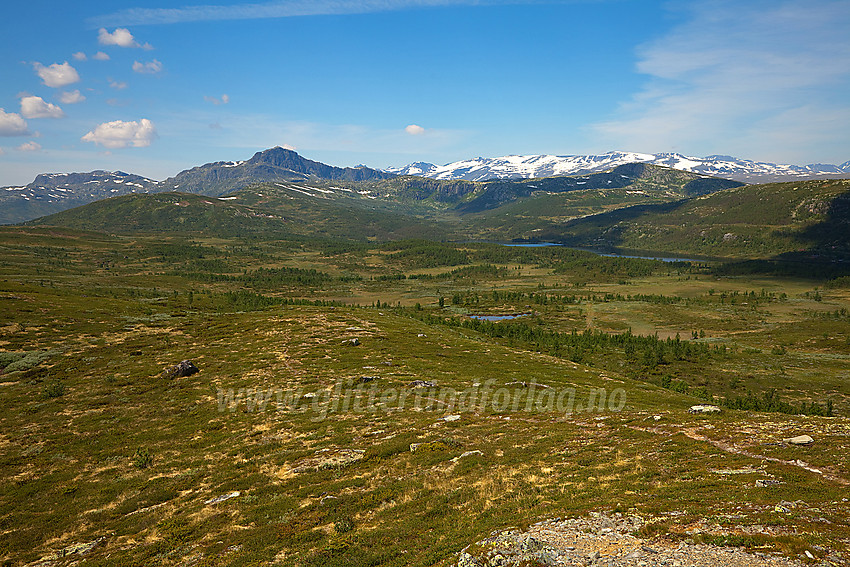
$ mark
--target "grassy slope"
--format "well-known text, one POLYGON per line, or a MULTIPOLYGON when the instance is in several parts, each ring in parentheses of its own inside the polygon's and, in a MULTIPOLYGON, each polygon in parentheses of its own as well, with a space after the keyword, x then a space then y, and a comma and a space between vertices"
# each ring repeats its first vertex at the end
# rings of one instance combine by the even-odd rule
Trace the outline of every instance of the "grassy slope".
POLYGON ((415 237, 438 238, 447 234, 446 228, 438 223, 417 220, 397 213, 371 210, 367 204, 353 204, 348 200, 323 200, 301 195, 294 196, 275 186, 260 186, 255 189, 244 190, 224 200, 217 198, 178 193, 166 193, 147 195, 130 195, 101 201, 38 219, 27 224, 38 226, 60 226, 84 230, 97 229, 118 234, 161 232, 168 233, 191 233, 235 237, 299 236, 382 240, 415 237))
POLYGON ((479 183, 439 181, 410 177, 360 183, 323 181, 262 184, 236 192, 224 199, 177 193, 126 196, 95 203, 32 221, 28 224, 104 230, 117 233, 148 232, 188 232, 236 236, 256 234, 305 235, 322 237, 383 240, 416 237, 444 240, 469 238, 494 239, 532 238, 550 234, 555 227, 570 219, 639 203, 663 203, 707 190, 704 184, 725 184, 724 180, 706 180, 693 175, 664 168, 636 166, 590 176, 479 183))
POLYGON ((568 242, 582 245, 609 246, 658 251, 694 253, 734 257, 764 257, 801 250, 825 250, 837 245, 844 254, 847 250, 847 196, 850 185, 849 180, 828 180, 747 186, 673 204, 628 208, 567 223, 555 231, 568 242))
MULTIPOLYGON (((420 565, 447 564, 456 552, 494 529, 595 510, 631 510, 657 522, 655 529, 674 538, 702 520, 731 535, 756 525, 771 525, 779 535, 728 540, 793 554, 843 549, 850 530, 844 485, 796 467, 728 453, 685 435, 695 433, 769 457, 803 460, 846 479, 848 420, 728 411, 709 419, 684 412, 697 399, 626 377, 629 367, 615 368, 592 356, 583 364, 537 352, 526 344, 484 336, 471 329, 426 324, 402 309, 296 306, 256 308, 227 300, 226 290, 257 290, 254 280, 203 282, 171 273, 173 263, 237 275, 261 266, 323 267, 328 273, 362 263, 366 279, 353 285, 337 280, 314 288, 292 284, 263 290, 265 294, 316 298, 346 295, 350 301, 420 301, 435 312, 454 313, 464 308, 463 302, 439 311, 433 306, 438 295, 477 293, 469 309, 504 313, 526 308, 527 295, 514 300, 486 300, 491 290, 564 293, 589 292, 580 304, 533 306, 551 328, 613 328, 631 314, 673 329, 707 323, 710 341, 742 340, 759 354, 737 349, 716 364, 746 377, 739 364, 762 365, 763 349, 775 340, 792 341, 783 359, 788 379, 802 388, 811 372, 795 365, 820 353, 841 360, 845 348, 820 331, 841 335, 841 323, 804 315, 810 310, 849 303, 840 290, 816 302, 805 297, 806 283, 683 278, 675 271, 629 276, 608 259, 560 274, 528 262, 536 256, 548 263, 559 251, 510 251, 525 267, 494 279, 370 281, 367 274, 397 269, 421 271, 422 258, 386 249, 357 249, 324 256, 295 243, 200 239, 202 247, 179 240, 111 237, 47 228, 2 230, 0 274, 0 338, 4 352, 43 351, 48 359, 2 377, 0 429, 0 523, 4 532, 0 554, 13 563, 32 561, 75 543, 106 538, 85 560, 92 565, 176 565, 199 561, 206 565, 420 565), (440 419, 448 410, 393 409, 394 397, 413 379, 434 380, 433 399, 450 388, 467 391, 491 379, 499 387, 518 380, 577 389, 580 401, 594 388, 626 388, 627 402, 622 412, 499 411, 489 405, 449 423, 440 419), (353 397, 360 375, 381 376, 361 388, 387 403, 373 412, 331 413, 324 419, 312 409, 314 398, 300 398, 304 411, 248 410, 247 403, 219 412, 218 389, 275 388, 328 395, 338 384, 353 397), (743 305, 727 292, 749 286, 775 286, 792 294, 792 300, 743 305), (604 298, 610 292, 689 295, 706 301, 694 307, 604 298), (294 472, 325 450, 365 450, 361 461, 294 472), (163 366, 186 358, 196 361, 202 373, 173 382, 156 376, 163 366), (804 432, 818 439, 810 448, 776 446, 776 439, 804 432), (764 318, 775 337, 745 332, 764 318), (806 501, 789 513, 775 511, 777 501, 806 501), (789 334, 803 322, 818 343, 789 334), (233 490, 241 495, 215 505, 205 501, 233 490), (773 478, 785 484, 754 489, 755 479, 773 478), (431 442, 423 451, 409 452, 410 443, 431 442), (474 449, 483 453, 452 460, 474 449), (596 283, 574 286, 588 276, 596 283), (346 345, 356 335, 361 345, 346 345)), ((492 257, 498 249, 469 249, 470 260, 492 257)))

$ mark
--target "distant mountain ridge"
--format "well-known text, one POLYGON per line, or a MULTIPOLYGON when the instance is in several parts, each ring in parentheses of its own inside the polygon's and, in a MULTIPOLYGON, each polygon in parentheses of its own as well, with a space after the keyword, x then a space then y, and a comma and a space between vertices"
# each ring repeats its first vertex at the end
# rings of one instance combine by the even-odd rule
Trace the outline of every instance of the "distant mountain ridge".
MULTIPOLYGON (((592 175, 630 164, 657 165, 702 177, 712 177, 745 182, 762 182, 842 177, 850 177, 850 161, 839 166, 818 164, 803 166, 781 165, 741 160, 727 156, 710 156, 706 158, 691 158, 675 153, 653 154, 622 152, 583 156, 507 156, 500 158, 478 158, 441 166, 419 161, 406 167, 383 171, 363 166, 351 167, 335 167, 307 159, 292 150, 276 147, 255 153, 250 159, 242 161, 221 161, 194 167, 162 181, 122 172, 95 171, 87 173, 63 173, 41 174, 27 186, 0 188, 0 225, 23 222, 106 198, 134 193, 155 193, 173 191, 218 197, 258 183, 323 182, 349 183, 362 185, 350 190, 373 192, 382 184, 390 184, 385 195, 411 196, 420 200, 431 194, 437 202, 450 202, 472 192, 486 190, 486 194, 469 196, 478 202, 464 205, 470 211, 480 206, 483 211, 520 196, 516 187, 472 187, 463 184, 473 181, 514 181, 537 178, 592 175)), ((583 185, 585 181, 560 179, 549 188, 562 192, 572 185, 583 185)), ((618 182, 605 180, 606 185, 619 186, 618 182)), ((705 191, 710 192, 720 188, 715 185, 705 191)))
POLYGON ((590 174, 609 170, 614 167, 631 163, 647 163, 699 174, 750 183, 760 183, 809 179, 846 177, 850 175, 850 161, 837 165, 826 164, 786 165, 740 159, 731 156, 715 155, 702 158, 690 157, 675 153, 650 154, 631 152, 612 151, 604 154, 563 156, 545 155, 512 155, 494 158, 477 158, 455 162, 441 166, 425 162, 416 162, 401 168, 387 168, 388 172, 400 175, 412 175, 444 180, 457 180, 482 181, 494 179, 518 179, 590 174))
POLYGON ((24 186, 13 186, 0 188, 0 224, 14 223, 82 205, 98 200, 134 193, 146 193, 156 191, 158 186, 157 181, 141 176, 118 171, 108 171, 98 170, 86 173, 58 173, 37 175, 33 182, 24 186))
POLYGON ((362 181, 393 178, 395 174, 365 167, 345 168, 331 166, 304 158, 294 151, 278 147, 255 153, 249 160, 234 162, 214 162, 186 170, 161 182, 157 189, 161 191, 176 191, 214 196, 223 195, 255 183, 275 181, 305 181, 311 179, 321 179, 345 181, 362 181))
POLYGON ((121 172, 96 171, 85 173, 61 173, 41 174, 31 183, 25 186, 0 188, 0 224, 9 224, 26 221, 103 199, 133 193, 153 193, 175 191, 213 196, 220 196, 256 183, 280 181, 304 181, 312 179, 323 179, 345 181, 362 181, 394 178, 394 174, 366 167, 342 168, 331 166, 304 158, 292 150, 276 147, 255 153, 249 160, 234 162, 223 161, 206 164, 183 171, 163 181, 157 181, 140 176, 121 172))

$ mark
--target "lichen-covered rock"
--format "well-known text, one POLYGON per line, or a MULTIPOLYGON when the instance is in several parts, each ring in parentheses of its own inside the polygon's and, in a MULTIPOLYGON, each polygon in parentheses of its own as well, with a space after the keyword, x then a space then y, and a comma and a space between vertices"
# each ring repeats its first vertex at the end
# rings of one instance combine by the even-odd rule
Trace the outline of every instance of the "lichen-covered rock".
POLYGON ((789 438, 783 439, 783 442, 795 445, 806 445, 810 444, 814 442, 814 440, 811 436, 807 435, 802 435, 789 438))
POLYGON ((173 379, 190 376, 201 371, 189 360, 184 360, 179 363, 170 367, 165 368, 162 373, 162 378, 173 379))
POLYGON ((457 567, 516 567, 530 565, 543 567, 558 565, 559 551, 531 536, 513 530, 509 530, 490 537, 462 551, 458 558, 457 567))
POLYGON ((717 413, 721 412, 721 408, 717 406, 711 405, 694 405, 689 408, 689 413, 696 414, 706 414, 717 413))

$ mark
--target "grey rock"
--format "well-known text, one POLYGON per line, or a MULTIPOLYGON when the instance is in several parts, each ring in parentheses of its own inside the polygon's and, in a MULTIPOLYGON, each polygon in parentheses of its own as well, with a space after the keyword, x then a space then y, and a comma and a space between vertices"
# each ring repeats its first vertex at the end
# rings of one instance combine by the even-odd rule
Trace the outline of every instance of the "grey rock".
POLYGON ((184 360, 170 367, 165 368, 162 373, 162 378, 173 379, 190 376, 201 371, 189 360, 184 360))
POLYGON ((239 491, 234 491, 229 493, 218 496, 205 501, 204 504, 211 505, 219 503, 227 500, 232 498, 239 497, 242 493, 239 491))
POLYGON ((688 412, 694 414, 706 414, 717 413, 721 412, 721 408, 717 406, 711 405, 694 405, 689 408, 688 412))
POLYGON ((814 442, 814 439, 808 435, 801 435, 793 437, 784 439, 783 438, 783 442, 790 444, 797 445, 808 445, 814 442))
POLYGON ((75 554, 82 555, 87 553, 102 543, 106 538, 104 535, 90 542, 74 544, 66 547, 49 556, 42 558, 42 561, 53 561, 75 554))
POLYGON ((409 385, 410 387, 415 388, 424 387, 429 388, 437 386, 434 382, 425 380, 413 380, 409 385))
POLYGON ((452 459, 453 462, 457 462, 457 461, 466 457, 472 456, 475 455, 483 455, 483 453, 479 450, 471 450, 473 451, 469 451, 465 452, 459 456, 452 459))

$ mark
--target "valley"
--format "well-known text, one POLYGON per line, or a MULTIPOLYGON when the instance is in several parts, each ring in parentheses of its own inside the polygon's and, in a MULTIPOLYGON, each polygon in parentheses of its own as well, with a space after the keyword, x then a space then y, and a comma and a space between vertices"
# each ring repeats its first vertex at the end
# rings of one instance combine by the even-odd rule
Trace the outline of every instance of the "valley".
POLYGON ((441 230, 430 221, 402 228, 390 216, 372 210, 374 223, 352 225, 303 203, 343 206, 308 196, 286 215, 305 223, 303 232, 258 215, 259 189, 228 201, 172 194, 115 198, 35 226, 0 228, 3 372, 2 467, 3 558, 16 564, 60 565, 85 557, 86 564, 454 565, 461 550, 499 528, 526 527, 546 518, 625 515, 643 518, 637 534, 649 545, 710 543, 805 559, 846 561, 847 504, 850 337, 847 324, 850 293, 842 280, 726 273, 723 262, 671 262, 602 256, 562 247, 521 247, 402 238, 396 231, 441 230), (162 369, 191 359, 201 372, 186 377, 164 378, 162 369), (718 415, 692 415, 687 408, 709 402, 723 409, 718 415), (493 323, 469 316, 517 314, 528 316, 493 323), (816 441, 799 447, 782 441, 805 433, 816 441))

